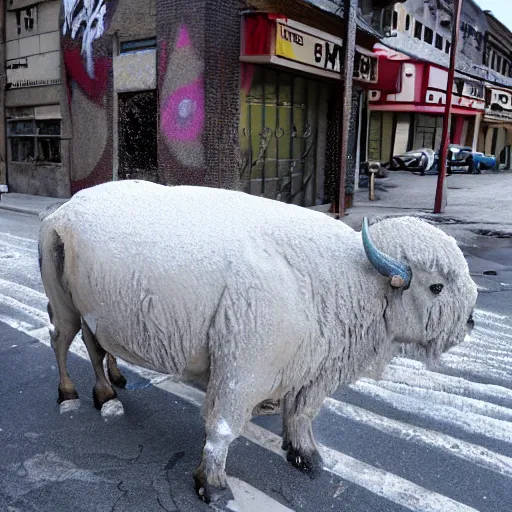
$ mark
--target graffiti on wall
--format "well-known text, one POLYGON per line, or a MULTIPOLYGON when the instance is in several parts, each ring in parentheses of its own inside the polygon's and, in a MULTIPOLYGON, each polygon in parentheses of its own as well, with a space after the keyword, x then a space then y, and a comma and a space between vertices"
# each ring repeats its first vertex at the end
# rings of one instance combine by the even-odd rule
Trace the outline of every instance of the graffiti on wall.
POLYGON ((63 0, 64 13, 63 36, 69 31, 72 39, 82 39, 81 52, 86 58, 86 69, 90 77, 94 77, 94 66, 92 50, 92 45, 94 41, 102 36, 104 32, 104 19, 106 14, 107 8, 103 0, 63 0))
POLYGON ((111 124, 112 120, 112 40, 104 35, 117 5, 117 1, 93 0, 62 0, 62 34, 61 38, 65 73, 65 79, 72 133, 71 148, 71 193, 112 179, 112 170, 113 148, 111 124))
POLYGON ((193 168, 200 168, 204 166, 204 151, 201 137, 203 132, 205 115, 204 108, 204 93, 203 62, 198 56, 192 44, 187 26, 182 24, 172 48, 167 58, 167 51, 163 52, 161 71, 164 75, 161 93, 161 117, 160 128, 165 142, 175 158, 183 165, 193 168))

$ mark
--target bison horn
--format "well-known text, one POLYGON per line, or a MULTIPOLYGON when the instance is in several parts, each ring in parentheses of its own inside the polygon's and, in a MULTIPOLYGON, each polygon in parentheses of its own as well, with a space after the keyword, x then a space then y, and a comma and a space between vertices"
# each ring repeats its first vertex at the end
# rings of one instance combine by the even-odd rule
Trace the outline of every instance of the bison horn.
POLYGON ((402 288, 407 289, 410 284, 412 276, 412 272, 410 267, 394 259, 380 251, 374 244, 369 233, 368 219, 364 217, 362 231, 362 239, 365 252, 369 260, 376 270, 382 275, 391 278, 391 286, 398 288, 402 288))

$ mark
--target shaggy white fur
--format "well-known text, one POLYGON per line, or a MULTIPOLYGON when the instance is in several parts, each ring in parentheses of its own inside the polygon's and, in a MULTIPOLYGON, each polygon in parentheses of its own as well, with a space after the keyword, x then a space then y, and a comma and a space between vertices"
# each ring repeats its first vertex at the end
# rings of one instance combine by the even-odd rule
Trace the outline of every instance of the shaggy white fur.
MULTIPOLYGON (((81 192, 43 221, 40 240, 43 282, 54 314, 56 346, 66 343, 58 340, 73 318, 95 319, 93 332, 103 349, 132 363, 199 383, 208 383, 204 410, 208 445, 218 447, 214 455, 207 449, 196 478, 202 485, 225 486, 224 464, 228 445, 241 431, 254 408, 265 399, 284 399, 284 441, 293 463, 309 471, 317 454, 310 424, 325 397, 340 385, 379 370, 388 362, 399 343, 407 342, 429 358, 435 358, 448 347, 463 340, 467 320, 475 304, 477 292, 461 252, 455 241, 433 226, 414 218, 387 219, 370 226, 371 237, 380 250, 407 263, 413 269, 410 289, 395 289, 367 261, 360 233, 321 213, 233 191, 193 187, 165 187, 146 182, 127 181, 104 184, 81 192), (439 296, 432 292, 432 285, 444 285, 439 296), (55 255, 56 243, 62 253, 63 265, 55 255)), ((69 389, 70 383, 63 376, 60 383, 69 389)))

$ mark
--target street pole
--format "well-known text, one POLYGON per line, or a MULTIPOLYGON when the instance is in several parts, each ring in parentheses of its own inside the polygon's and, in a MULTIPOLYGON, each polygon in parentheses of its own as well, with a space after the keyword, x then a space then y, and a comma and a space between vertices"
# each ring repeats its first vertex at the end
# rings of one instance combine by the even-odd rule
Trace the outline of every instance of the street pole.
POLYGON ((345 216, 345 195, 346 167, 348 159, 350 126, 352 103, 352 88, 357 22, 356 16, 358 7, 358 0, 344 0, 344 31, 340 59, 342 79, 342 119, 340 149, 339 202, 339 207, 338 214, 340 218, 345 216))
POLYGON ((448 146, 449 146, 449 129, 452 107, 452 100, 458 41, 461 15, 461 11, 463 0, 453 0, 453 9, 454 15, 452 27, 452 38, 450 54, 450 65, 448 75, 445 111, 444 116, 441 145, 439 158, 440 160, 440 167, 438 173, 438 177, 435 202, 434 211, 437 214, 442 213, 443 207, 443 196, 444 182, 446 174, 448 146))

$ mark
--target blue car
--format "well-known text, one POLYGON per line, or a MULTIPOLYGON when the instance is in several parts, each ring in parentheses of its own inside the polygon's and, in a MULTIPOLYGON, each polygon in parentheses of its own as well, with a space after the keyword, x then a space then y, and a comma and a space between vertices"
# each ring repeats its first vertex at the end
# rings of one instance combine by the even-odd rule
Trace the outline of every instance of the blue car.
MULTIPOLYGON (((447 160, 447 174, 451 174, 458 171, 463 172, 480 174, 482 170, 489 170, 497 168, 497 158, 493 155, 486 155, 480 152, 474 152, 471 147, 453 144, 449 145, 447 160)), ((437 152, 437 162, 439 157, 437 152)))

